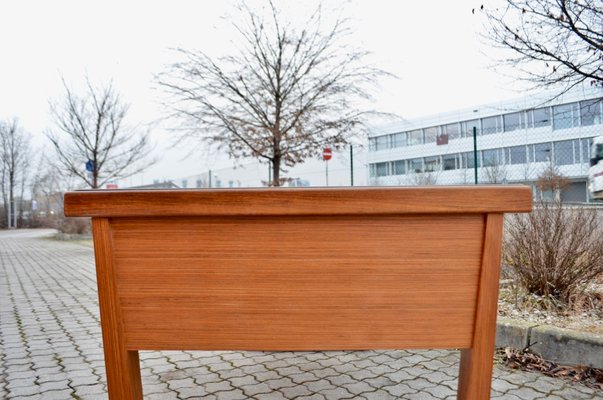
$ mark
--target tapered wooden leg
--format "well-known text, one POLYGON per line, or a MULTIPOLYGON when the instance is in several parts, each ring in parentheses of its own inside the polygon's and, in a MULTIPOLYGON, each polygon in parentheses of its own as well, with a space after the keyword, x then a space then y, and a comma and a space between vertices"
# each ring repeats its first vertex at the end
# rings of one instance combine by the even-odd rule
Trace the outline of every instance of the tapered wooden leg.
POLYGON ((114 400, 143 400, 138 352, 126 349, 118 295, 115 280, 115 271, 112 254, 112 241, 109 220, 105 218, 93 218, 92 223, 94 241, 98 290, 103 342, 109 399, 114 400))
POLYGON ((488 214, 486 218, 486 225, 484 241, 484 246, 480 276, 472 348, 461 350, 461 358, 457 399, 462 400, 482 400, 490 398, 495 340, 500 266, 500 257, 503 221, 503 214, 488 214))
POLYGON ((114 349, 104 340, 105 361, 109 399, 114 400, 143 400, 138 351, 118 351, 114 349))

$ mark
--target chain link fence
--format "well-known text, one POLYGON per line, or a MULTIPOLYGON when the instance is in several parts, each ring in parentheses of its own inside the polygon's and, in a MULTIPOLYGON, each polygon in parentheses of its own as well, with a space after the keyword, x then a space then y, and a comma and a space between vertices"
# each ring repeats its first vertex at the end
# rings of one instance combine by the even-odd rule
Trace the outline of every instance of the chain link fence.
MULTIPOLYGON (((316 158, 307 159, 304 163, 290 168, 285 167, 281 174, 285 181, 283 186, 290 187, 343 186, 366 186, 368 182, 368 166, 366 162, 366 149, 359 146, 348 146, 333 152, 332 158, 328 161, 320 160, 316 158)), ((251 161, 235 166, 220 168, 212 168, 197 174, 178 178, 171 181, 175 186, 182 188, 225 188, 266 187, 272 180, 271 165, 264 161, 251 161)), ((317 149, 317 153, 322 153, 322 149, 317 149)))
POLYGON ((567 201, 586 201, 588 197, 586 181, 590 164, 590 151, 592 138, 603 134, 602 116, 603 112, 603 99, 596 99, 491 116, 483 118, 375 136, 369 139, 369 185, 432 185, 525 183, 533 185, 536 196, 554 196, 567 201))

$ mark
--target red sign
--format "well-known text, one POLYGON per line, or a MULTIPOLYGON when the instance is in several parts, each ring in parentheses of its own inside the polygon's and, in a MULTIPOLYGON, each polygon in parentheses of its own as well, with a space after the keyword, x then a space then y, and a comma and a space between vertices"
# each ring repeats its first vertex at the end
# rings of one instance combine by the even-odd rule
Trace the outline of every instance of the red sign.
POLYGON ((106 185, 106 189, 117 189, 118 187, 118 185, 114 183, 107 183, 106 185))
POLYGON ((332 157, 332 150, 329 148, 325 148, 323 151, 323 160, 327 161, 331 159, 332 157))

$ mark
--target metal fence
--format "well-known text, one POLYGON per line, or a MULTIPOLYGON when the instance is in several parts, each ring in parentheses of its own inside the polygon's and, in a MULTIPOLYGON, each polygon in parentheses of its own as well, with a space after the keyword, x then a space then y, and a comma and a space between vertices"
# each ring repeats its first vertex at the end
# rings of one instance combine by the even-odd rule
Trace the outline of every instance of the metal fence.
MULTIPOLYGON (((281 178, 284 178, 283 186, 294 187, 327 186, 364 186, 368 184, 368 170, 366 149, 359 146, 348 146, 333 152, 332 158, 328 161, 320 160, 320 155, 314 158, 307 159, 304 163, 291 168, 285 167, 281 174, 281 178)), ((226 188, 249 187, 266 187, 272 180, 270 164, 264 161, 250 161, 238 165, 222 168, 211 168, 197 174, 173 179, 172 182, 180 188, 226 188)), ((317 153, 321 153, 323 149, 317 149, 317 153)))
POLYGON ((479 119, 371 137, 369 144, 369 185, 423 185, 528 183, 535 187, 535 195, 563 197, 567 200, 583 201, 587 199, 586 181, 590 163, 590 146, 593 137, 603 135, 602 114, 602 99, 525 111, 479 119))

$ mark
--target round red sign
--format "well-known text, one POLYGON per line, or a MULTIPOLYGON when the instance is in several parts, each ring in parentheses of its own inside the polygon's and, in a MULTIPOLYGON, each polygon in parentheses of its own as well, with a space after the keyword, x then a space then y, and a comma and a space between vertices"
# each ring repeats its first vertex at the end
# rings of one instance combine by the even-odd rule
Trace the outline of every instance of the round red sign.
POLYGON ((332 157, 332 150, 329 148, 325 148, 323 151, 323 160, 327 161, 331 159, 332 157))

